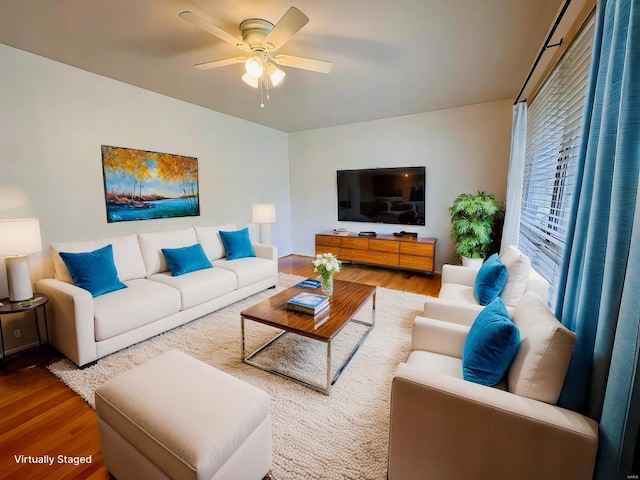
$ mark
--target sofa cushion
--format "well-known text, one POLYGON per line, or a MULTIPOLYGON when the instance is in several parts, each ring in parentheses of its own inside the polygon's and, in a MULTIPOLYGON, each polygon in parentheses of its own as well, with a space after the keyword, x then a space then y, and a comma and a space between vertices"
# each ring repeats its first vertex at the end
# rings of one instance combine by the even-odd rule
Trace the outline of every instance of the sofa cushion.
POLYGON ((179 312, 181 303, 179 291, 166 285, 144 279, 135 279, 125 282, 128 288, 103 295, 94 299, 94 309, 95 341, 102 341, 151 323, 179 312))
POLYGON ((226 254, 227 259, 231 260, 248 257, 256 257, 255 252, 252 246, 248 228, 244 228, 236 231, 219 231, 220 235, 226 254))
POLYGON ((489 304, 499 296, 504 287, 507 280, 507 267, 502 263, 498 254, 493 254, 485 261, 477 273, 474 285, 474 291, 479 304, 485 306, 489 304))
POLYGON ((142 233, 138 235, 138 239, 147 277, 156 273, 168 271, 169 269, 164 255, 161 250, 163 248, 176 248, 189 246, 198 243, 194 228, 150 233, 142 233))
POLYGON ((64 262, 58 253, 62 251, 73 253, 87 252, 96 250, 109 244, 112 244, 114 262, 117 270, 119 279, 124 282, 136 278, 144 278, 146 273, 144 264, 140 250, 137 235, 128 235, 115 238, 73 242, 55 242, 51 244, 51 251, 54 270, 54 278, 67 283, 73 283, 71 276, 64 262))
POLYGON ((114 262, 112 245, 111 244, 91 252, 78 253, 60 252, 59 254, 65 263, 71 275, 74 284, 79 287, 89 291, 93 297, 94 297, 128 287, 118 279, 117 271, 114 262))
POLYGON ((531 267, 530 259, 518 249, 514 246, 509 246, 500 256, 502 263, 506 266, 507 272, 507 278, 506 283, 500 295, 506 305, 511 307, 515 307, 522 297, 526 289, 531 267))
POLYGON ((214 299, 231 292, 237 288, 237 280, 236 275, 226 270, 215 268, 191 272, 189 275, 173 276, 168 272, 157 273, 149 277, 149 280, 167 285, 179 291, 181 298, 181 309, 184 310, 214 299))
POLYGON ((196 226, 195 229, 197 240, 202 246, 206 254, 208 259, 212 261, 224 257, 225 255, 224 247, 219 232, 220 230, 233 231, 237 229, 235 224, 225 224, 227 225, 206 227, 196 226))
POLYGON ((472 381, 483 385, 492 386, 499 383, 509 368, 520 343, 520 338, 518 328, 511 319, 501 298, 497 298, 482 310, 472 325, 465 341, 462 354, 463 376, 465 380, 472 381))
POLYGON ((439 373, 456 378, 463 379, 462 359, 456 357, 437 353, 423 350, 413 350, 409 355, 405 363, 411 364, 426 370, 439 373))
POLYGON ((246 257, 234 260, 226 260, 222 259, 214 262, 214 266, 234 273, 237 277, 237 288, 241 288, 269 278, 274 276, 274 272, 277 267, 272 260, 256 257, 246 257))
POLYGON ((478 305, 478 303, 472 286, 454 283, 442 284, 438 297, 455 302, 468 303, 478 305))
POLYGON ((508 372, 508 385, 509 391, 518 395, 531 398, 555 405, 560 394, 571 357, 575 341, 575 334, 562 325, 555 317, 540 298, 534 292, 527 292, 514 310, 513 320, 520 330, 521 344, 508 372))
POLYGON ((187 273, 199 270, 211 268, 213 267, 210 261, 208 260, 202 247, 198 242, 192 246, 169 249, 163 248, 162 250, 172 275, 177 276, 183 275, 187 273))

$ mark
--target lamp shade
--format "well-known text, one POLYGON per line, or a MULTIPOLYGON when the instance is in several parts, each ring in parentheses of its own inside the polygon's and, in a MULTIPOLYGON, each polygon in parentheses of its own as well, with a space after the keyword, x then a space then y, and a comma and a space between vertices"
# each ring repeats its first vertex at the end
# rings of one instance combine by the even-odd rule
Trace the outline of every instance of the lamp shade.
POLYGON ((42 247, 39 220, 32 218, 27 219, 20 219, 0 220, 0 257, 20 255, 26 255, 41 251, 42 247))
POLYGON ((276 222, 276 210, 274 204, 253 204, 253 223, 262 224, 270 224, 276 222))

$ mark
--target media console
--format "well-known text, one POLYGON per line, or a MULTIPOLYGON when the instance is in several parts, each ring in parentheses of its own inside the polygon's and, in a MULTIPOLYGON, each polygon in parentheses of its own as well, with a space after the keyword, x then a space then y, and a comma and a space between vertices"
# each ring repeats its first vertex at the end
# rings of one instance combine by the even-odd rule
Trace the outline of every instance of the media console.
POLYGON ((337 233, 328 232, 316 234, 315 248, 316 254, 331 253, 338 256, 340 260, 407 270, 419 271, 433 275, 435 266, 435 254, 436 238, 397 237, 392 235, 378 235, 374 237, 362 237, 357 234, 341 232, 337 233))

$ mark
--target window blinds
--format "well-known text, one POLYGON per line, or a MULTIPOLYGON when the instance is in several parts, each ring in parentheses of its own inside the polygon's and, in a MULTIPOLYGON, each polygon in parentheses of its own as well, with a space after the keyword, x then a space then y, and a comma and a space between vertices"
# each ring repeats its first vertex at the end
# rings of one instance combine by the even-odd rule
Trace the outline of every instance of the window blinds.
POLYGON ((583 129, 584 105, 592 54, 594 31, 594 20, 592 16, 563 56, 543 85, 528 110, 522 203, 520 225, 519 248, 530 257, 534 268, 551 283, 551 299, 555 298, 555 291, 565 246, 576 171, 576 165, 583 129))

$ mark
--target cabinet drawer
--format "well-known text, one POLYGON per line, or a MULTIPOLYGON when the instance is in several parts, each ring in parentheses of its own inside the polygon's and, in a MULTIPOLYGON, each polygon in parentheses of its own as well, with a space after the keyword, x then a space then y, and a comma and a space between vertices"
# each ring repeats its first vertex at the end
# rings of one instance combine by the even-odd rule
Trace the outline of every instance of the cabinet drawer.
POLYGON ((357 262, 379 265, 389 266, 398 268, 398 254, 352 249, 346 249, 342 248, 342 259, 357 262))
POLYGON ((418 256, 412 255, 400 255, 399 264, 401 268, 433 272, 433 257, 418 256))
POLYGON ((342 237, 342 248, 351 248, 367 250, 369 247, 369 238, 364 238, 342 237))
POLYGON ((398 253, 399 249, 399 243, 401 242, 379 239, 369 239, 369 249, 375 251, 389 252, 394 253, 398 253))
POLYGON ((341 253, 341 251, 340 247, 324 245, 316 245, 315 254, 317 255, 326 253, 330 253, 334 255, 335 256, 340 257, 341 253))
POLYGON ((341 243, 341 238, 338 236, 320 235, 316 235, 316 245, 331 246, 335 246, 340 247, 341 243))
POLYGON ((400 249, 400 253, 403 254, 423 256, 432 257, 434 254, 434 245, 425 243, 413 242, 401 242, 400 249))

